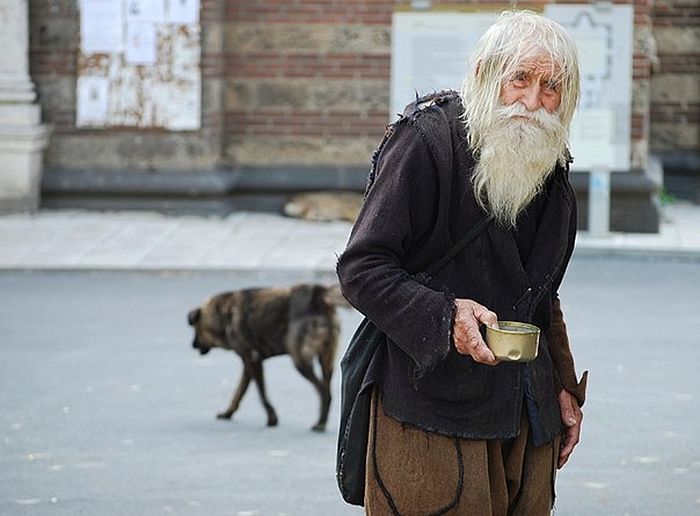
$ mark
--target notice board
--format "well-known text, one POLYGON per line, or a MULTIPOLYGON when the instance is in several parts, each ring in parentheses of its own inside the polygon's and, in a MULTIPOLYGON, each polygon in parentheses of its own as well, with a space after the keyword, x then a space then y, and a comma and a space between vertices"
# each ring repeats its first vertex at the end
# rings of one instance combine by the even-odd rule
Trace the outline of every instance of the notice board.
POLYGON ((392 46, 390 102, 392 119, 402 112, 405 106, 416 98, 416 94, 422 95, 445 89, 459 89, 466 73, 467 60, 481 35, 496 21, 498 15, 497 11, 474 12, 400 12, 393 13, 392 24, 392 46))
POLYGON ((573 170, 606 169, 620 171, 629 171, 631 158, 631 122, 633 31, 634 6, 630 5, 596 4, 550 4, 545 7, 545 14, 564 26, 577 43, 581 73, 581 98, 571 126, 571 152, 574 157, 573 170))
POLYGON ((80 45, 76 86, 76 126, 83 128, 116 128, 121 127, 162 129, 179 131, 200 129, 201 123, 201 94, 199 0, 80 0, 80 45))
MULTIPOLYGON (((570 32, 577 45, 580 60, 582 97, 572 124, 570 141, 575 170, 588 170, 600 167, 622 171, 630 169, 633 5, 547 4, 543 13, 561 24, 570 32)), ((392 49, 390 115, 392 120, 417 96, 444 89, 459 89, 466 73, 468 59, 480 37, 498 17, 498 11, 461 12, 457 11, 399 11, 394 13, 392 21, 392 49)))

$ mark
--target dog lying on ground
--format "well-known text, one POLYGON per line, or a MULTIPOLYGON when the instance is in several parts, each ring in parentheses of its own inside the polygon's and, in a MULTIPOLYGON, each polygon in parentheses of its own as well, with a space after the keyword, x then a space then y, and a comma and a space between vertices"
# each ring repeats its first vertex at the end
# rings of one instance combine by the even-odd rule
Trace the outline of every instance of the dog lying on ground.
POLYGON ((331 400, 330 386, 339 332, 339 325, 335 307, 342 299, 338 288, 311 284, 302 284, 290 287, 247 289, 219 294, 207 300, 199 307, 189 312, 188 321, 195 331, 193 346, 203 355, 209 352, 211 348, 221 348, 235 351, 241 358, 245 367, 228 409, 216 416, 221 419, 230 419, 238 408, 251 380, 256 383, 262 403, 267 413, 267 426, 277 426, 278 419, 274 409, 267 398, 262 363, 267 358, 284 354, 289 354, 296 368, 316 389, 320 397, 320 416, 312 431, 325 431, 331 400), (320 364, 321 379, 314 373, 313 362, 316 358, 320 364))

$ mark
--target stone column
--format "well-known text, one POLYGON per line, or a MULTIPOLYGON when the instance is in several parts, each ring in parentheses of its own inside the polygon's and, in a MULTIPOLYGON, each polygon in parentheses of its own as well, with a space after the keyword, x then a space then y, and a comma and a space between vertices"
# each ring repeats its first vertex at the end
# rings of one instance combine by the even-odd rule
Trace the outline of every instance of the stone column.
POLYGON ((28 11, 27 0, 3 0, 0 4, 0 86, 0 212, 38 210, 39 202, 43 151, 47 144, 48 134, 47 128, 41 125, 41 117, 40 106, 35 103, 36 95, 29 73, 29 61, 28 57, 29 43, 28 11))

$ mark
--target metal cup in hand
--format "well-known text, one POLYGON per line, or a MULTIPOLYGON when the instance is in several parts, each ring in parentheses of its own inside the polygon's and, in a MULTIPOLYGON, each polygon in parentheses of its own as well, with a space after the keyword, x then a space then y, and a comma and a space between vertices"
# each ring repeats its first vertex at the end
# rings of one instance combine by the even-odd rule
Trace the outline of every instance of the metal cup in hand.
POLYGON ((537 356, 539 340, 540 330, 537 326, 527 323, 511 321, 498 321, 498 327, 487 326, 485 340, 487 345, 497 359, 508 361, 526 362, 534 360, 537 356))

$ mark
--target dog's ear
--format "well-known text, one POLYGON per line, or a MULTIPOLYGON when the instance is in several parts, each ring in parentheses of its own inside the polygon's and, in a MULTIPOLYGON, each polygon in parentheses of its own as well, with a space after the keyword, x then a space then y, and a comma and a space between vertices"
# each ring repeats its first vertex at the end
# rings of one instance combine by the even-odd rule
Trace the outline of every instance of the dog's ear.
POLYGON ((199 321, 201 313, 201 311, 198 307, 197 309, 191 310, 188 314, 188 321, 189 325, 193 326, 199 321))

